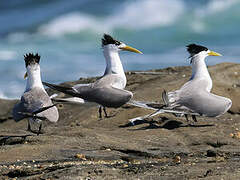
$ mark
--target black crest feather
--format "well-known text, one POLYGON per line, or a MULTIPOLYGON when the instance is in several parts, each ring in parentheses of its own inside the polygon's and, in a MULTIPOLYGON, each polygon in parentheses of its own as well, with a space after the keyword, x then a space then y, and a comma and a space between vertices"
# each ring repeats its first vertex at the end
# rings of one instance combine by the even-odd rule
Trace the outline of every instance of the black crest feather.
POLYGON ((200 45, 193 44, 189 44, 187 47, 186 45, 187 49, 187 50, 191 55, 192 56, 199 53, 199 52, 204 51, 208 51, 208 48, 205 47, 200 45))
POLYGON ((27 53, 29 54, 25 54, 24 57, 26 67, 32 63, 38 63, 39 64, 40 60, 40 56, 37 52, 36 54, 31 53, 27 53))
POLYGON ((108 34, 104 34, 103 38, 102 39, 102 46, 110 44, 120 45, 122 43, 120 41, 116 40, 109 35, 108 34))

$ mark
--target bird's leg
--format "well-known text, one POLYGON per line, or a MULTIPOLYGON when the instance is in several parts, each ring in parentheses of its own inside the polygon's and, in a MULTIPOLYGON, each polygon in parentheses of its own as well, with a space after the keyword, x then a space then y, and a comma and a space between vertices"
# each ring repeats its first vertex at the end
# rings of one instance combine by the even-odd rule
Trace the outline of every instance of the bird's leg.
POLYGON ((109 117, 108 116, 106 111, 106 107, 103 107, 104 115, 105 113, 105 118, 109 117))
POLYGON ((31 131, 29 132, 33 131, 31 129, 30 123, 30 120, 28 118, 28 124, 27 131, 31 131))
POLYGON ((185 116, 187 123, 188 121, 188 125, 190 122, 188 118, 188 115, 186 114, 183 115, 185 116))
MULTIPOLYGON (((37 134, 36 133, 35 131, 31 129, 30 121, 32 120, 28 119, 28 127, 27 131, 37 134)), ((31 119, 34 121, 35 121, 35 118, 31 119)))
POLYGON ((98 109, 99 114, 99 118, 102 119, 102 106, 99 106, 99 111, 98 109))
POLYGON ((194 122, 197 122, 197 119, 195 115, 192 115, 192 120, 193 118, 194 122))
POLYGON ((37 133, 38 136, 41 132, 42 126, 42 120, 40 123, 39 129, 37 133))

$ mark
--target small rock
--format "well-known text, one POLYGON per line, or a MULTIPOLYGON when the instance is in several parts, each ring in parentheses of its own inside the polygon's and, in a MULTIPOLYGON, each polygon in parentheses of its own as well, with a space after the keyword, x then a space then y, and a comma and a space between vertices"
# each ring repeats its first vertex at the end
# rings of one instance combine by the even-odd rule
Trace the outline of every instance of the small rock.
POLYGON ((12 164, 11 166, 10 164, 9 169, 14 169, 15 168, 12 164))
POLYGON ((181 163, 181 157, 179 156, 175 156, 174 158, 174 162, 177 163, 181 163))
POLYGON ((221 156, 217 156, 216 159, 218 162, 222 162, 225 161, 225 158, 221 156))
POLYGON ((236 132, 235 134, 235 138, 236 138, 240 139, 240 132, 236 132))
POLYGON ((86 160, 86 158, 84 154, 76 154, 75 157, 76 158, 84 160, 86 160))
POLYGON ((216 157, 216 155, 217 155, 215 151, 211 150, 207 150, 207 157, 216 157))
POLYGON ((230 137, 238 139, 240 139, 240 132, 235 132, 237 133, 230 133, 230 137))

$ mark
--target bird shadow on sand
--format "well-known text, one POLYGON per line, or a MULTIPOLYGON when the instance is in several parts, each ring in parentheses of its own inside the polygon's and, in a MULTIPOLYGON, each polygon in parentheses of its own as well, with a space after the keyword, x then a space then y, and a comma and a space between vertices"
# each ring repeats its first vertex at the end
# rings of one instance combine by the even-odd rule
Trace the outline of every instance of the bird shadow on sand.
POLYGON ((27 137, 34 136, 36 136, 32 134, 28 134, 26 135, 0 135, 0 146, 3 145, 10 145, 21 144, 25 142, 27 137))
POLYGON ((165 119, 161 119, 161 121, 152 120, 150 121, 146 120, 136 121, 134 125, 130 122, 124 125, 118 126, 121 128, 133 127, 137 125, 145 124, 149 124, 147 126, 135 129, 128 129, 131 131, 141 130, 156 129, 166 129, 171 130, 183 127, 191 127, 196 128, 203 127, 207 127, 216 126, 213 124, 183 124, 183 122, 175 120, 171 120, 166 118, 165 119))

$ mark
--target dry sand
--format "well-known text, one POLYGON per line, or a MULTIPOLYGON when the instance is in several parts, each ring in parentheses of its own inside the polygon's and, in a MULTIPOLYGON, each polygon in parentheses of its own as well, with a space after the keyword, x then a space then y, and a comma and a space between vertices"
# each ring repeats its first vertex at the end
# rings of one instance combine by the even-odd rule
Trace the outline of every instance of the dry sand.
MULTIPOLYGON (((17 179, 100 179, 197 179, 203 178, 210 179, 240 179, 240 120, 239 116, 240 110, 240 64, 225 63, 208 67, 213 80, 213 92, 219 95, 231 98, 234 104, 229 112, 219 118, 211 118, 199 117, 197 123, 191 126, 187 124, 184 118, 178 118, 170 114, 163 114, 147 120, 136 126, 129 126, 128 119, 152 112, 150 111, 127 105, 117 109, 106 109, 112 117, 100 120, 97 118, 97 105, 59 105, 60 117, 59 122, 55 124, 44 122, 45 133, 38 136, 12 137, 17 136, 32 135, 26 131, 27 125, 26 119, 16 124, 11 117, 11 110, 16 101, 1 100, 0 107, 0 178, 5 179, 17 177, 17 179)), ((171 67, 164 69, 150 71, 155 73, 145 74, 127 73, 128 82, 127 89, 134 92, 134 100, 162 102, 161 93, 165 88, 167 91, 176 89, 189 79, 191 72, 191 67, 171 67)), ((88 78, 73 82, 64 83, 66 84, 93 82, 97 78, 88 78)), ((50 95, 54 92, 49 90, 50 95)))

